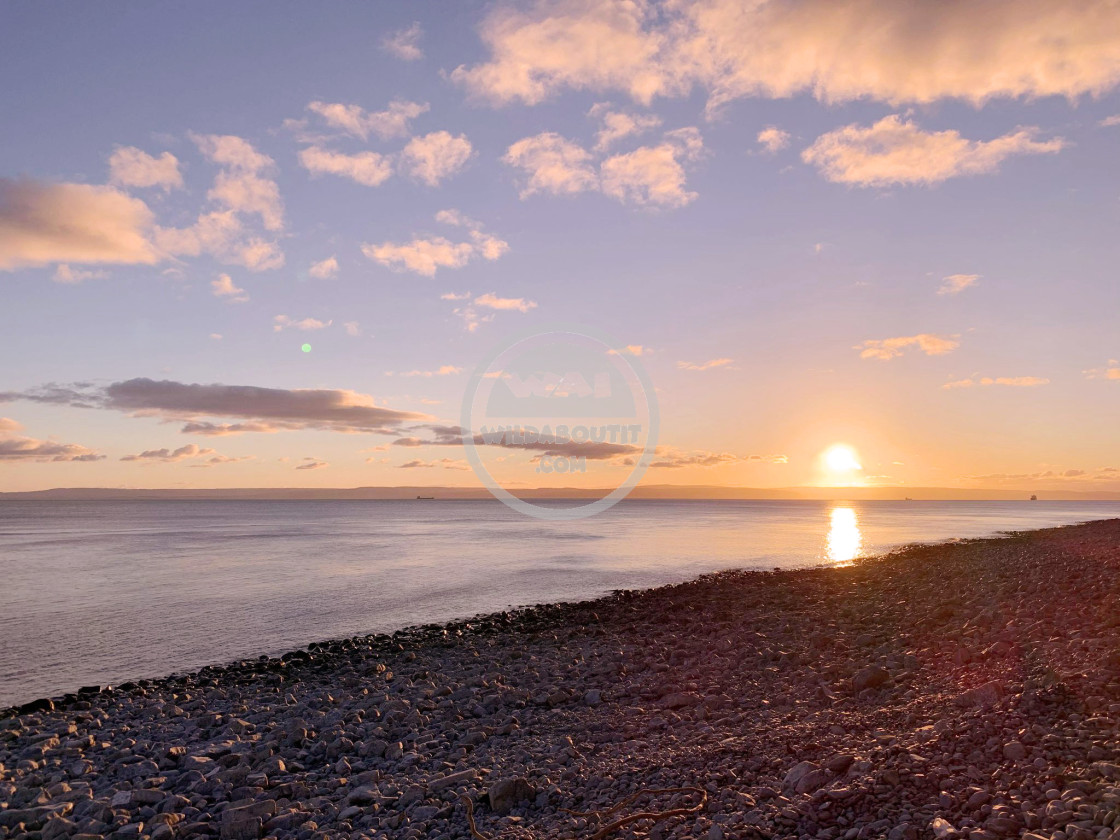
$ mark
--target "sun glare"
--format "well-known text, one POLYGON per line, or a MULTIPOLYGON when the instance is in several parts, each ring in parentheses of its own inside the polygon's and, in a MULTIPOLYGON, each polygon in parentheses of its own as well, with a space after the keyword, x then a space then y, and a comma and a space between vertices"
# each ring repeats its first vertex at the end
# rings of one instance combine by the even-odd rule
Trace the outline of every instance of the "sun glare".
POLYGON ((835 444, 825 451, 823 457, 825 466, 829 472, 835 475, 844 475, 863 469, 856 453, 850 446, 842 444, 835 444))
POLYGON ((831 510, 830 518, 831 523, 827 541, 827 559, 838 564, 848 564, 860 555, 862 548, 862 537, 856 512, 852 508, 838 507, 831 510))

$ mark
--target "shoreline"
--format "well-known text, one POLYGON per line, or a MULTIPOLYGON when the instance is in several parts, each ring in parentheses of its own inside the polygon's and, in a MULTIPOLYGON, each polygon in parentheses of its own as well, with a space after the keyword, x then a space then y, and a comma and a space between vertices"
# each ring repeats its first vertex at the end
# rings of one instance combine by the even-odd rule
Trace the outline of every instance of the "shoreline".
MULTIPOLYGON (((726 571, 655 589, 621 591, 592 601, 546 604, 386 634, 316 642, 298 651, 42 701, 0 714, 0 838, 20 836, 15 826, 42 830, 41 840, 89 834, 129 837, 348 837, 358 831, 389 837, 469 837, 459 792, 477 798, 479 829, 503 838, 579 828, 560 808, 585 811, 609 807, 640 788, 706 786, 709 800, 701 813, 671 817, 654 828, 670 836, 808 836, 824 840, 968 836, 978 840, 1038 830, 1051 839, 1064 813, 1051 803, 1093 798, 1109 806, 1063 835, 1065 840, 1091 840, 1105 828, 1120 832, 1120 767, 1120 731, 1120 545, 1120 520, 1102 521, 982 539, 912 546, 843 567, 778 571, 726 571)), ((650 809, 690 807, 688 795, 676 794, 650 809)), ((1066 827, 1089 810, 1071 807, 1066 827)))

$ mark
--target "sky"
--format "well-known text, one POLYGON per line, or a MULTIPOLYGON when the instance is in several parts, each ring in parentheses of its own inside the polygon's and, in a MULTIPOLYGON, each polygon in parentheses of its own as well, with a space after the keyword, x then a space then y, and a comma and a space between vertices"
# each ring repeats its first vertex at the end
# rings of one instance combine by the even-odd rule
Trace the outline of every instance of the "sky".
MULTIPOLYGON (((519 336, 575 327, 606 337, 614 356, 643 371, 654 391, 660 430, 646 452, 644 482, 777 487, 821 484, 1120 491, 1120 282, 1120 2, 1026 0, 702 0, 695 2, 562 0, 534 3, 7 3, 0 12, 0 336, 0 491, 71 487, 326 487, 479 484, 463 444, 462 405, 476 370, 519 336)), ((502 486, 542 486, 541 455, 589 455, 566 485, 617 486, 640 460, 630 447, 478 447, 502 486)))

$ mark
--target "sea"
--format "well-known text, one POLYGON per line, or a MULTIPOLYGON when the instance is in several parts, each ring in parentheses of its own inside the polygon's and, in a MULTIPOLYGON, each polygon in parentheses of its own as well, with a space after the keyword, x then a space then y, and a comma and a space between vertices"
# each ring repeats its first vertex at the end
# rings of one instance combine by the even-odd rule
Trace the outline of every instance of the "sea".
POLYGON ((934 543, 1120 516, 1120 502, 860 501, 625 501, 594 517, 569 522, 529 518, 496 501, 35 501, 0 501, 0 708, 72 691, 83 685, 109 685, 299 648, 311 642, 392 630, 539 603, 590 599, 617 589, 652 587, 730 568, 765 569, 837 565, 913 542, 934 543))

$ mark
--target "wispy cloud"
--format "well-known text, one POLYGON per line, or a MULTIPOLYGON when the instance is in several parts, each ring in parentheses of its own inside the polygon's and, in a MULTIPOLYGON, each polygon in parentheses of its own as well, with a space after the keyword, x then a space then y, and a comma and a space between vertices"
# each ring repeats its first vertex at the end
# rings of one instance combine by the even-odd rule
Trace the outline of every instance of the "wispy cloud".
POLYGON ((255 272, 280 268, 284 263, 284 255, 277 241, 264 238, 246 227, 246 219, 257 215, 264 230, 277 234, 284 226, 284 209, 277 182, 269 175, 275 164, 271 158, 259 152, 245 138, 229 135, 190 135, 201 153, 220 168, 207 195, 215 208, 201 213, 194 224, 183 228, 156 228, 154 242, 171 255, 197 256, 206 252, 223 264, 243 266, 255 272))
MULTIPOLYGON (((442 376, 455 375, 461 373, 463 369, 461 367, 452 365, 444 365, 434 370, 413 370, 396 374, 403 377, 421 377, 428 378, 442 376)), ((394 375, 391 371, 387 375, 394 375)))
POLYGON ((249 301, 249 296, 244 289, 238 287, 234 284, 229 274, 220 274, 217 279, 211 281, 212 292, 214 296, 220 297, 228 299, 232 303, 241 303, 249 301))
POLYGON ((333 103, 313 101, 306 108, 321 117, 331 128, 366 141, 372 133, 383 139, 389 139, 407 136, 412 121, 429 110, 429 104, 394 99, 383 111, 370 112, 355 104, 333 103))
POLYGON ((592 154, 574 142, 550 132, 527 137, 511 145, 503 158, 506 164, 521 171, 523 178, 519 193, 522 199, 538 193, 571 195, 587 191, 598 191, 625 204, 654 208, 679 208, 696 199, 696 193, 687 189, 686 165, 699 159, 704 147, 700 133, 694 126, 665 132, 662 143, 655 146, 644 146, 603 159, 595 170, 592 154))
POLYGON ((372 151, 368 151, 352 154, 337 152, 314 145, 299 150, 299 159, 302 166, 310 172, 317 174, 329 174, 347 178, 363 186, 377 187, 393 175, 393 164, 391 158, 372 151))
POLYGON ((1037 128, 1023 128, 989 141, 975 141, 964 138, 955 130, 928 132, 898 115, 891 115, 868 127, 852 124, 821 136, 801 154, 804 161, 815 166, 830 181, 864 187, 883 187, 899 184, 933 185, 955 177, 993 173, 1007 157, 1025 154, 1056 153, 1064 147, 1065 141, 1060 138, 1043 141, 1036 140, 1037 128))
POLYGON ((677 368, 681 370, 692 371, 704 371, 719 368, 726 367, 732 364, 734 360, 730 358, 714 358, 701 363, 696 363, 685 361, 677 361, 677 368))
POLYGON ((941 387, 948 390, 981 387, 998 386, 1031 388, 1049 384, 1050 380, 1046 378, 1027 376, 1019 377, 971 377, 946 383, 941 387))
POLYGON ((537 307, 537 303, 523 298, 505 298, 499 297, 492 293, 486 293, 475 298, 473 304, 486 308, 498 310, 513 310, 524 313, 537 307))
POLYGON ((65 284, 77 284, 90 279, 103 279, 109 276, 107 271, 99 270, 89 270, 73 268, 69 265, 64 263, 58 265, 52 277, 55 282, 65 284))
POLYGON ((889 360, 902 355, 908 349, 916 347, 928 356, 944 355, 960 347, 959 336, 942 336, 930 334, 917 335, 865 341, 853 348, 860 351, 861 358, 868 359, 889 360))
POLYGON ((953 274, 943 278, 942 283, 937 292, 940 295, 955 295, 968 288, 974 286, 979 279, 981 275, 977 274, 953 274))
POLYGON ((339 264, 335 255, 313 264, 308 271, 309 276, 318 279, 327 279, 337 274, 339 269, 339 264))
POLYGON ((654 351, 650 348, 642 345, 631 344, 617 349, 612 348, 607 352, 612 355, 627 355, 639 357, 651 354, 654 351))
POLYGON ((416 459, 397 465, 403 469, 428 468, 439 468, 455 470, 469 470, 470 468, 466 461, 447 458, 427 461, 416 459))
POLYGON ((184 187, 178 159, 169 152, 164 152, 158 157, 153 157, 137 147, 117 147, 109 159, 110 171, 110 182, 120 186, 144 188, 158 187, 166 191, 184 187))
POLYGON ((312 457, 306 457, 301 464, 295 467, 296 470, 314 470, 329 467, 329 463, 312 457))
POLYGON ((791 137, 789 132, 785 131, 774 126, 768 126, 759 132, 756 139, 758 143, 767 152, 771 154, 775 154, 789 145, 791 137))
POLYGON ((277 315, 274 319, 274 331, 279 332, 290 328, 305 331, 319 330, 331 325, 334 320, 323 321, 313 318, 306 318, 298 320, 294 320, 285 315, 277 315))
POLYGON ((1120 360, 1111 359, 1105 367, 1086 370, 1082 373, 1088 378, 1093 379, 1120 380, 1120 360))
POLYGON ((406 61, 414 61, 423 57, 423 53, 419 45, 423 35, 423 31, 419 22, 414 22, 410 26, 390 33, 383 37, 381 41, 381 48, 385 51, 399 59, 406 61))
POLYGON ((453 135, 446 131, 436 131, 422 136, 413 137, 406 145, 400 154, 400 165, 403 171, 413 178, 429 186, 437 185, 462 169, 472 156, 473 147, 465 135, 453 135))
MULTIPOLYGON (((460 268, 475 259, 496 260, 509 250, 508 243, 479 229, 475 222, 466 240, 455 242, 441 236, 417 236, 405 243, 386 242, 379 244, 362 244, 362 252, 367 258, 394 270, 409 271, 426 276, 434 276, 439 268, 460 268)), ((457 225, 462 224, 460 217, 452 215, 454 211, 440 211, 436 220, 457 225)))
POLYGON ((613 109, 610 103, 598 103, 589 110, 589 116, 600 119, 602 124, 596 135, 595 152, 604 152, 619 140, 638 135, 657 128, 662 124, 661 118, 654 114, 633 114, 625 111, 613 109))

